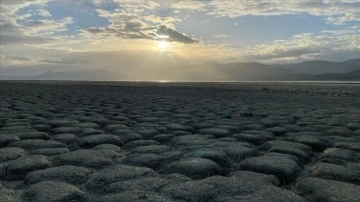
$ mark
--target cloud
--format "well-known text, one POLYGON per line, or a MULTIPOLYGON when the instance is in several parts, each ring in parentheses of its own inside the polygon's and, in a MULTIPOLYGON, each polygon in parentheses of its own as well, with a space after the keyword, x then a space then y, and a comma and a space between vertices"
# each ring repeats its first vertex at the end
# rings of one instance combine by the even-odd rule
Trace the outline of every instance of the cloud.
POLYGON ((146 23, 156 24, 160 24, 170 28, 175 29, 174 23, 176 22, 180 22, 181 20, 182 19, 170 16, 166 17, 162 17, 154 15, 143 16, 144 21, 148 22, 146 23))
POLYGON ((27 57, 12 55, 5 55, 1 54, 0 57, 0 64, 3 65, 8 65, 23 64, 25 62, 31 60, 27 57))
POLYGON ((42 44, 50 42, 54 42, 58 41, 58 38, 53 36, 47 35, 45 34, 52 34, 59 31, 65 30, 66 25, 71 22, 67 19, 62 21, 44 20, 33 21, 31 20, 26 22, 25 24, 21 25, 11 21, 0 21, 0 42, 2 46, 12 44, 42 44))
POLYGON ((47 2, 47 0, 2 0, 2 5, 11 6, 16 6, 20 5, 25 6, 32 4, 38 4, 47 2))
POLYGON ((317 59, 336 60, 340 60, 344 59, 344 55, 348 54, 354 58, 354 52, 360 52, 360 27, 356 26, 352 27, 349 27, 343 30, 330 30, 324 31, 318 34, 308 33, 298 34, 286 40, 278 40, 268 43, 258 45, 245 52, 241 53, 243 60, 252 61, 277 61, 286 60, 299 61, 317 59))
POLYGON ((228 35, 218 35, 214 36, 214 38, 232 38, 232 36, 228 35))
POLYGON ((43 59, 37 61, 40 63, 51 64, 64 65, 75 64, 82 63, 86 63, 85 61, 81 61, 77 59, 73 58, 68 58, 64 59, 57 60, 43 59))
POLYGON ((67 26, 73 23, 73 18, 71 17, 65 17, 64 19, 60 20, 45 19, 39 20, 25 20, 25 21, 21 23, 22 29, 25 33, 30 35, 34 35, 54 34, 54 33, 63 31, 67 30, 67 26))
POLYGON ((207 5, 211 0, 202 0, 204 1, 198 0, 185 0, 181 1, 176 1, 176 3, 172 4, 171 7, 177 10, 184 10, 201 11, 206 11, 207 5))
POLYGON ((10 44, 39 44, 43 43, 56 41, 56 38, 51 37, 39 36, 33 36, 25 34, 21 29, 21 27, 17 25, 12 22, 2 22, 0 25, 0 31, 1 29, 0 36, 0 43, 2 46, 10 44))
POLYGON ((256 48, 258 48, 262 47, 265 48, 265 52, 264 50, 255 49, 251 51, 250 50, 246 56, 246 54, 242 57, 245 58, 247 62, 248 61, 259 61, 274 60, 274 59, 278 60, 290 58, 294 59, 303 58, 307 56, 309 56, 320 53, 320 51, 315 48, 305 47, 293 47, 289 48, 281 47, 273 47, 273 45, 263 45, 256 48))
POLYGON ((30 5, 39 5, 44 6, 49 1, 47 0, 2 0, 0 6, 0 11, 1 9, 0 16, 3 20, 14 20, 13 16, 17 11, 30 5))
POLYGON ((56 38, 48 37, 27 36, 25 35, 6 35, 0 34, 0 41, 1 45, 18 44, 43 44, 49 42, 53 42, 57 40, 56 38))
MULTIPOLYGON (((129 39, 136 39, 159 40, 164 40, 165 38, 169 41, 183 43, 195 43, 199 41, 190 36, 175 29, 175 26, 171 23, 176 20, 171 17, 156 17, 152 15, 140 16, 133 13, 128 13, 127 11, 117 10, 113 12, 105 11, 107 10, 97 9, 99 16, 109 19, 110 25, 106 27, 91 27, 86 29, 89 33, 96 34, 102 34, 124 38, 129 39)), ((135 7, 129 7, 133 9, 135 7)), ((141 11, 137 11, 138 13, 141 11)))
POLYGON ((5 34, 12 35, 15 33, 21 32, 20 31, 19 26, 18 26, 15 24, 11 22, 1 22, 0 25, 1 35, 7 35, 5 34))
POLYGON ((35 11, 36 15, 44 17, 51 17, 52 16, 47 10, 43 9, 39 9, 35 11))
POLYGON ((341 24, 353 21, 360 22, 360 2, 357 0, 325 0, 321 1, 307 0, 294 0, 290 1, 286 0, 258 0, 254 1, 244 0, 206 0, 202 1, 196 0, 186 0, 184 1, 177 1, 172 7, 180 11, 185 10, 204 11, 210 15, 228 17, 236 17, 249 15, 264 16, 270 16, 307 13, 316 16, 325 16, 330 23, 341 24))
POLYGON ((132 13, 136 15, 143 14, 150 10, 156 9, 159 5, 159 3, 157 3, 161 1, 144 0, 113 0, 114 3, 120 7, 123 11, 128 13, 132 13))
MULTIPOLYGON (((170 41, 174 41, 182 43, 195 43, 198 41, 190 37, 183 33, 181 33, 173 29, 168 28, 165 26, 160 26, 157 30, 157 35, 159 35, 168 36, 168 40, 170 41)), ((159 39, 159 37, 156 38, 159 39)))
POLYGON ((45 44, 51 42, 55 42, 59 40, 59 38, 52 35, 54 33, 66 30, 66 26, 72 23, 72 18, 68 17, 61 20, 45 19, 52 16, 47 10, 43 9, 48 1, 46 0, 6 0, 1 2, 0 25, 0 40, 1 46, 9 45, 22 44, 45 44), (19 14, 18 11, 23 8, 24 8, 30 5, 34 5, 35 10, 28 10, 24 13, 19 14), (42 17, 39 19, 30 19, 36 15, 38 17, 42 17))
POLYGON ((101 34, 114 35, 122 38, 133 39, 137 39, 160 40, 166 40, 170 42, 176 42, 188 44, 191 43, 197 43, 197 40, 189 36, 174 29, 169 28, 163 25, 156 27, 150 27, 144 26, 138 22, 126 22, 126 25, 118 29, 114 28, 91 27, 87 29, 88 32, 94 34, 101 34))

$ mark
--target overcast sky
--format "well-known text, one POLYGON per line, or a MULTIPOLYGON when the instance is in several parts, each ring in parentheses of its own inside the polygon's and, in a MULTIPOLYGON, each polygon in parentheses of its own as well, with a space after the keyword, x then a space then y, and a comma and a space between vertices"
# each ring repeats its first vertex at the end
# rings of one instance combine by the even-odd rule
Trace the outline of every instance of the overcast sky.
POLYGON ((57 70, 104 69, 116 69, 125 72, 131 72, 138 68, 156 68, 160 66, 197 64, 217 62, 221 63, 238 62, 287 63, 318 59, 337 61, 358 58, 360 54, 360 0, 192 0, 47 0, 1 0, 0 22, 1 60, 1 71, 6 73, 10 70, 29 74, 48 69, 57 70))

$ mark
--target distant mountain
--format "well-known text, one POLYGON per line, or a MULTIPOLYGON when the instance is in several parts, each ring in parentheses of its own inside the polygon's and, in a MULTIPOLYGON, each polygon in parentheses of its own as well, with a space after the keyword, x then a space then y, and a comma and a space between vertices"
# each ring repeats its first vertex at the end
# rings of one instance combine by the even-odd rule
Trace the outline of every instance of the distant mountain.
POLYGON ((337 74, 333 73, 329 74, 315 75, 315 80, 326 80, 331 81, 335 80, 342 81, 360 81, 360 69, 357 70, 342 74, 337 74))
POLYGON ((352 60, 348 60, 343 62, 343 63, 355 65, 360 66, 360 59, 354 59, 352 60))
POLYGON ((307 77, 307 74, 302 73, 295 70, 284 68, 279 67, 274 65, 269 65, 258 63, 232 63, 230 64, 224 64, 216 65, 215 68, 223 78, 220 79, 223 79, 236 81, 241 80, 301 80, 307 77))
POLYGON ((286 69, 293 70, 303 73, 310 74, 318 74, 339 73, 346 73, 352 71, 354 71, 360 69, 360 59, 355 59, 357 60, 350 60, 342 62, 333 62, 316 60, 312 61, 308 61, 295 64, 277 65, 275 65, 286 69))
POLYGON ((106 80, 117 80, 118 78, 117 74, 114 74, 113 72, 101 70, 81 70, 79 71, 74 71, 58 72, 48 71, 42 74, 37 75, 33 76, 27 76, 11 77, 10 80, 99 80, 97 81, 106 80))
POLYGON ((297 64, 277 65, 270 65, 258 63, 240 63, 218 64, 207 64, 192 66, 183 66, 177 65, 149 68, 138 69, 135 71, 124 71, 120 74, 115 71, 107 70, 90 70, 68 71, 59 72, 49 71, 35 76, 17 77, 5 78, 12 80, 93 80, 97 81, 122 80, 158 80, 181 81, 314 81, 318 80, 341 81, 360 81, 360 59, 341 62, 315 61, 302 62, 297 64))
POLYGON ((242 81, 318 81, 316 80, 322 81, 327 80, 332 81, 360 81, 360 65, 356 65, 360 60, 350 60, 352 61, 338 62, 314 61, 305 62, 297 64, 283 66, 281 65, 267 65, 259 63, 242 63, 226 64, 216 65, 215 69, 218 69, 218 72, 223 73, 215 80, 242 81), (314 66, 312 72, 319 72, 317 73, 305 73, 304 71, 300 71, 300 65, 304 65, 301 67, 307 67, 314 66), (331 73, 320 73, 322 71, 331 73), (326 67, 320 65, 323 65, 326 64, 326 67), (317 66, 314 64, 318 64, 317 66))

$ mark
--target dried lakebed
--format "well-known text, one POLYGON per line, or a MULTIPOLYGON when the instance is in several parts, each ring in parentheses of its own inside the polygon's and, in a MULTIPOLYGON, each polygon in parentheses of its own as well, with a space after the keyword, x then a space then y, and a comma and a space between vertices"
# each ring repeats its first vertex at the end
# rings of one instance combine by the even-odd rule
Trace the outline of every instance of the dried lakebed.
POLYGON ((239 84, 207 83, 198 84, 194 83, 183 84, 87 82, 0 82, 0 201, 179 201, 212 201, 216 202, 237 201, 360 201, 360 86, 354 84, 243 83, 239 84))

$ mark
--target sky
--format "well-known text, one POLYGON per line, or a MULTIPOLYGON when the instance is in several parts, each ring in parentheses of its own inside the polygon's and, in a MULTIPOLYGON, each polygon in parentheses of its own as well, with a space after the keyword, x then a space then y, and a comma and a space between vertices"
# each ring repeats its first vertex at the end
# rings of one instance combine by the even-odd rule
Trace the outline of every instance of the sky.
POLYGON ((93 70, 116 70, 124 74, 135 74, 141 71, 156 71, 167 66, 182 66, 215 63, 258 62, 269 64, 280 63, 294 63, 310 60, 323 60, 338 61, 359 58, 360 54, 360 0, 191 0, 25 0, 0 0, 0 75, 30 75, 48 71, 93 70))

